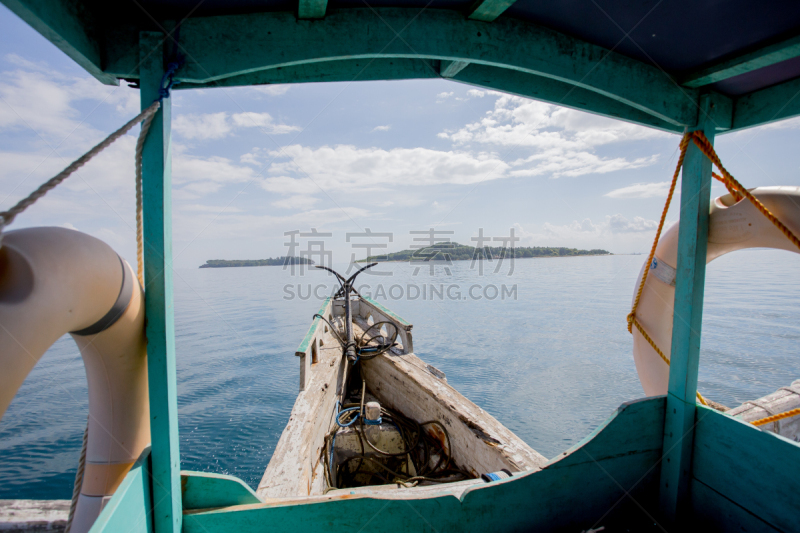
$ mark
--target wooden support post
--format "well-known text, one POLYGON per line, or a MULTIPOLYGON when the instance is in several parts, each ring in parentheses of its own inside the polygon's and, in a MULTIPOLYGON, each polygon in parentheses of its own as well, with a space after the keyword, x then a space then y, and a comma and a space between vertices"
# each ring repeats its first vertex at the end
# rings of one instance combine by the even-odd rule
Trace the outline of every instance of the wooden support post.
MULTIPOLYGON (((673 524, 680 522, 689 500, 696 407, 696 401, 706 261, 711 179, 711 162, 693 143, 689 143, 682 172, 678 255, 674 307, 670 373, 666 409, 660 483, 660 504, 664 519, 673 524)), ((698 126, 713 144, 716 125, 714 121, 715 108, 710 97, 702 96, 700 102, 698 126)))
MULTIPOLYGON (((169 98, 165 98, 153 121, 143 149, 143 191, 144 249, 148 368, 150 406, 153 515, 155 533, 176 533, 181 531, 182 515, 178 429, 177 388, 174 335, 172 273, 171 195, 171 106, 169 98)), ((140 93, 142 110, 148 107, 158 98, 165 67, 164 34, 156 32, 141 32, 140 37, 140 93)))

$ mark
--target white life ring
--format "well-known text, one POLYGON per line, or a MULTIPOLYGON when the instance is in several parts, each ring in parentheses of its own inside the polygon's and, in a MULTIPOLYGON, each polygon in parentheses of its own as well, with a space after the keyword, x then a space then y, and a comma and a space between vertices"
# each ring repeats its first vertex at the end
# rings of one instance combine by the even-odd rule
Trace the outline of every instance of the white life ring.
MULTIPOLYGON (((710 208, 707 263, 729 252, 747 248, 770 248, 787 250, 798 253, 799 249, 745 197, 738 202, 729 194, 712 200, 710 208)), ((674 224, 661 236, 652 264, 643 266, 634 289, 634 300, 646 266, 650 268, 636 312, 636 318, 658 347, 669 357, 671 345, 678 243, 678 224, 674 224)), ((667 394, 669 375, 669 367, 634 326, 633 331, 634 344, 633 352, 636 368, 645 393, 650 396, 667 394)), ((800 187, 778 186, 752 189, 751 193, 795 235, 800 235, 800 187)))
POLYGON ((131 267, 102 241, 77 231, 53 227, 23 229, 5 233, 0 250, 0 399, 0 416, 4 414, 22 383, 46 350, 61 336, 70 332, 80 349, 87 373, 89 401, 89 419, 85 471, 72 528, 73 533, 88 531, 103 508, 150 440, 146 345, 144 330, 144 300, 142 290, 131 267))

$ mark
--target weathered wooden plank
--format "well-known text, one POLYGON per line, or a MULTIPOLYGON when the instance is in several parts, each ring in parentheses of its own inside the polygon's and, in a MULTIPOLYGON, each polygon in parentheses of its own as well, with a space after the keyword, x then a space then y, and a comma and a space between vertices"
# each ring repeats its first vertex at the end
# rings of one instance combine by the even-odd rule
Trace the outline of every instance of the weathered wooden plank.
POLYGON ((453 78, 460 72, 469 65, 469 61, 440 61, 440 75, 445 78, 453 78))
MULTIPOLYGON (((482 88, 497 90, 550 103, 648 126, 671 132, 683 132, 683 126, 677 126, 615 100, 582 88, 548 78, 514 70, 473 64, 467 69, 457 72, 452 79, 482 88)), ((260 71, 218 80, 213 86, 236 86, 290 83, 414 79, 434 78, 440 75, 435 60, 427 60, 394 58, 365 59, 320 62, 260 71)), ((730 129, 732 102, 723 97, 722 105, 727 104, 728 116, 727 121, 718 120, 718 131, 730 129)), ((197 84, 183 83, 176 87, 180 90, 203 87, 197 84)))
MULTIPOLYGON (((178 434, 177 383, 175 356, 172 278, 171 181, 171 98, 165 98, 153 121, 143 149, 142 175, 144 236, 144 264, 147 323, 146 327, 150 405, 152 454, 152 467, 155 531, 159 533, 178 533, 181 529, 180 463, 178 434)), ((140 39, 141 107, 147 109, 158 97, 164 71, 163 34, 154 32, 142 32, 140 39)))
MULTIPOLYGON (((295 353, 300 359, 299 391, 305 390, 309 380, 311 379, 311 369, 321 347, 321 341, 326 342, 333 340, 322 337, 321 332, 327 333, 328 326, 321 319, 317 318, 312 321, 312 325, 295 353)), ((328 297, 317 314, 325 317, 330 321, 331 313, 331 303, 332 299, 328 297)))
POLYGON ((413 354, 399 355, 384 353, 373 359, 362 362, 362 376, 366 379, 369 391, 379 399, 382 405, 420 422, 431 420, 440 421, 447 429, 450 440, 452 457, 458 466, 470 471, 475 477, 506 468, 514 472, 540 469, 548 461, 494 418, 462 395, 445 381, 438 378, 427 369, 426 363, 413 354))
POLYGON ((398 328, 398 336, 402 345, 400 352, 409 353, 413 352, 413 336, 411 332, 413 325, 409 323, 401 317, 370 298, 366 297, 362 297, 358 307, 357 315, 367 321, 371 315, 375 322, 386 321, 391 322, 398 328))
MULTIPOLYGON (((413 325, 395 313, 371 298, 362 296, 361 300, 365 302, 374 309, 380 312, 392 320, 397 322, 402 327, 408 330, 412 330, 413 325)), ((362 311, 361 316, 367 316, 362 311)))
MULTIPOLYGON (((800 508, 797 495, 800 491, 800 444, 761 430, 750 424, 702 406, 698 406, 694 445, 695 453, 693 471, 694 478, 744 510, 778 530, 787 531, 796 531, 800 522, 800 508)), ((698 505, 714 504, 716 502, 703 500, 698 505)), ((728 506, 720 504, 722 511, 728 506)))
POLYGON ((90 533, 117 533, 123 531, 127 533, 154 533, 151 485, 152 471, 150 448, 146 448, 102 511, 91 528, 90 533))
MULTIPOLYGON (((688 513, 692 458, 692 448, 698 373, 706 261, 711 179, 711 164, 694 143, 690 143, 684 161, 681 185, 681 203, 675 297, 674 301, 669 383, 664 433, 664 459, 661 465, 660 495, 662 512, 668 522, 677 523, 688 513)), ((715 134, 714 111, 709 97, 705 94, 701 99, 701 115, 699 127, 713 144, 715 134)))
MULTIPOLYGON (((800 407, 800 379, 793 382, 790 386, 784 387, 757 400, 748 401, 737 407, 726 411, 727 415, 750 423, 774 414, 782 413, 800 407)), ((796 442, 800 442, 800 415, 791 417, 760 426, 760 430, 775 433, 796 442)))
POLYGON ((469 19, 478 20, 486 22, 491 22, 498 18, 501 14, 513 4, 517 0, 478 0, 469 8, 469 19))
POLYGON ((257 495, 262 498, 281 498, 306 496, 319 486, 315 477, 321 475, 319 467, 324 438, 332 424, 336 401, 341 399, 340 392, 345 379, 345 366, 342 354, 342 350, 331 331, 320 330, 314 342, 323 341, 318 347, 318 364, 306 366, 304 371, 308 372, 304 389, 299 393, 286 426, 283 431, 257 490, 257 495))
POLYGON ((436 531, 440 532, 522 530, 532 529, 578 531, 609 524, 622 515, 628 523, 636 521, 636 515, 651 520, 630 498, 652 511, 655 499, 664 413, 664 397, 658 397, 623 405, 593 436, 549 463, 542 470, 519 475, 507 480, 455 490, 464 494, 459 498, 442 492, 431 498, 429 493, 415 497, 413 491, 388 491, 383 495, 335 494, 270 502, 206 512, 193 512, 185 516, 184 529, 187 533, 212 531, 223 528, 234 529, 239 533, 262 531, 266 523, 272 531, 324 530, 331 533, 379 528, 390 523, 393 531, 436 531))
POLYGON ((71 500, 0 500, 0 531, 9 532, 27 532, 31 533, 42 532, 63 532, 66 527, 71 500))
POLYGON ((327 7, 327 0, 299 0, 298 7, 298 19, 319 19, 324 18, 327 7))
POLYGON ((685 77, 681 82, 683 86, 695 88, 714 83, 800 56, 800 36, 795 36, 779 42, 768 45, 741 55, 717 62, 685 77))
MULTIPOLYGON (((436 60, 397 58, 372 58, 368 59, 338 60, 297 65, 272 69, 261 70, 240 75, 222 78, 209 86, 216 87, 243 86, 269 84, 366 81, 383 80, 426 79, 440 77, 436 60)), ((209 87, 208 85, 186 82, 175 87, 180 90, 209 87)))
POLYGON ((204 472, 182 471, 181 476, 183 510, 218 508, 239 505, 258 503, 262 502, 255 492, 241 480, 232 476, 204 472))
MULTIPOLYGON (((406 58, 460 61, 512 69, 555 79, 604 95, 676 125, 693 125, 696 121, 696 90, 677 87, 660 69, 537 25, 506 17, 489 24, 481 21, 466 20, 457 12, 445 10, 425 10, 394 8, 336 10, 321 21, 299 21, 288 13, 259 13, 191 18, 182 23, 181 40, 188 61, 177 77, 183 82, 206 84, 232 76, 308 63, 350 59, 391 58, 406 58), (401 39, 395 32, 395 28, 401 28, 401 39)), ((108 73, 123 75, 136 70, 136 58, 126 54, 124 46, 109 50, 108 73)))
POLYGON ((102 83, 108 85, 118 85, 118 78, 102 71, 102 56, 97 34, 100 30, 100 24, 97 17, 98 11, 89 7, 85 2, 57 0, 2 0, 3 4, 62 51, 74 61, 102 83))
MULTIPOLYGON (((310 327, 307 333, 296 351, 296 355, 299 356, 306 353, 309 349, 309 347, 318 329, 322 322, 321 318, 314 318, 310 327)), ((328 317, 325 314, 332 298, 328 297, 324 301, 320 309, 317 314, 328 317)))
POLYGON ((773 122, 800 115, 800 77, 789 81, 739 97, 734 104, 732 131, 744 129, 773 122))

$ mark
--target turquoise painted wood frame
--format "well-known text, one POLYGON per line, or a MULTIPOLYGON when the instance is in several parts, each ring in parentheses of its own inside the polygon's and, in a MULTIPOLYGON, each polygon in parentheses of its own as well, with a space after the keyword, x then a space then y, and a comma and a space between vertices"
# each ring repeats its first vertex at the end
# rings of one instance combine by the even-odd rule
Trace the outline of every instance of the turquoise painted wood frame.
MULTIPOLYGON (((152 124, 143 148, 142 170, 145 294, 146 324, 152 456, 150 476, 153 502, 153 521, 156 533, 177 532, 181 530, 182 512, 178 431, 177 386, 174 333, 172 263, 171 160, 171 99, 164 98, 152 124)), ((155 32, 142 32, 140 36, 139 53, 142 76, 140 80, 142 110, 158 99, 165 68, 164 34, 155 32)))
MULTIPOLYGON (((721 436, 700 432, 700 413, 723 426, 737 422, 720 421, 717 414, 695 406, 699 360, 711 172, 709 160, 690 144, 683 171, 677 274, 669 392, 666 398, 625 405, 607 424, 576 449, 554 459, 543 471, 520 476, 487 490, 482 487, 470 489, 459 499, 447 495, 416 500, 420 517, 436 517, 436 530, 480 529, 481 516, 504 521, 509 528, 528 526, 589 527, 604 516, 599 510, 608 505, 614 521, 614 499, 631 498, 644 510, 648 520, 656 515, 667 524, 679 524, 698 513, 697 493, 713 493, 729 515, 751 513, 743 503, 751 495, 747 486, 730 495, 717 482, 715 475, 693 467, 695 450, 713 448, 721 436), (533 494, 548 494, 547 508, 518 514, 498 512, 508 504, 520 505, 533 494), (591 479, 595 488, 591 497, 580 492, 586 479, 591 479), (579 496, 584 505, 584 511, 566 513, 579 496), (632 433, 647 439, 646 443, 631 438, 632 433), (634 466, 627 464, 636 456, 641 461, 634 466), (554 497, 556 485, 564 494, 554 497)), ((395 500, 361 497, 353 499, 339 498, 288 505, 262 504, 241 488, 241 482, 230 478, 193 481, 203 495, 186 500, 187 473, 182 493, 179 457, 171 264, 170 99, 165 98, 154 122, 143 153, 145 271, 152 449, 147 465, 130 474, 130 485, 137 485, 138 476, 149 475, 148 491, 152 498, 152 529, 155 533, 224 530, 232 523, 243 531, 255 531, 266 519, 292 530, 299 524, 311 526, 334 523, 343 530, 356 525, 361 517, 379 510, 397 520, 396 530, 412 530, 419 525, 395 500), (224 511, 195 508, 198 500, 224 511)), ((166 60, 164 34, 143 32, 139 40, 142 109, 158 97, 166 60)), ((706 94, 699 97, 697 126, 712 142, 720 120, 725 121, 730 111, 727 100, 706 94)), ((756 513, 753 521, 771 527, 782 522, 784 516, 775 509, 769 517, 756 513)), ((136 490, 120 494, 116 513, 128 512, 129 502, 136 490)), ((743 433, 749 440, 770 439, 754 428, 743 433)), ((712 522, 720 517, 707 511, 704 516, 712 522)), ((105 532, 110 519, 97 525, 105 532)))
MULTIPOLYGON (((800 36, 788 35, 757 47, 739 50, 717 62, 688 73, 666 73, 658 67, 532 22, 503 14, 514 0, 476 0, 465 11, 458 1, 449 9, 419 9, 415 7, 355 7, 328 9, 327 0, 298 0, 296 14, 290 10, 259 13, 239 13, 240 8, 217 14, 187 18, 181 25, 181 50, 188 62, 177 76, 182 88, 305 82, 437 78, 446 78, 491 88, 675 132, 697 125, 697 100, 703 91, 726 103, 715 122, 720 134, 800 115, 800 99, 794 98, 800 88, 798 77, 729 99, 714 90, 712 84, 800 57, 800 36)), ((0 0, 101 82, 114 86, 121 79, 140 79, 137 24, 104 16, 104 10, 87 8, 83 0, 0 0), (105 38, 96 31, 99 26, 110 34, 105 38)), ((147 26, 166 32, 175 21, 150 17, 147 26)))

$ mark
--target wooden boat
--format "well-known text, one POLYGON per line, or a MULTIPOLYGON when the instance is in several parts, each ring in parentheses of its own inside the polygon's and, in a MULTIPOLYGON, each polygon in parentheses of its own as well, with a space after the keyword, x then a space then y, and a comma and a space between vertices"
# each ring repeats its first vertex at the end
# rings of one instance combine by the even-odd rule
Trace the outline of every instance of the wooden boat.
MULTIPOLYGON (((370 298, 357 296, 351 303, 355 338, 361 339, 378 328, 382 328, 386 339, 386 328, 397 331, 397 341, 384 352, 352 364, 346 357, 338 339, 346 336, 344 299, 326 299, 296 353, 300 362, 300 391, 290 417, 257 490, 257 494, 265 499, 286 498, 330 493, 331 489, 351 489, 358 485, 335 483, 335 466, 329 462, 336 455, 331 444, 338 433, 340 448, 348 431, 352 434, 357 426, 338 427, 337 416, 348 403, 357 404, 365 383, 365 404, 376 400, 384 410, 418 424, 433 421, 421 430, 428 432, 421 440, 433 440, 434 456, 429 459, 431 464, 440 463, 436 479, 416 476, 409 472, 406 457, 401 462, 404 475, 398 477, 374 464, 386 458, 369 448, 371 437, 362 429, 359 433, 370 459, 359 465, 361 469, 369 470, 372 480, 357 482, 370 487, 359 492, 390 488, 412 491, 431 485, 440 485, 448 481, 455 485, 451 490, 463 491, 465 486, 483 482, 480 475, 505 471, 509 474, 537 470, 548 461, 489 414, 466 398, 448 384, 444 373, 422 360, 413 353, 412 325, 370 298)), ((379 427, 387 436, 375 435, 375 439, 387 442, 400 431, 385 421, 379 427)), ((410 443, 397 439, 401 445, 384 451, 396 454, 410 443)), ((420 473, 420 458, 415 458, 414 474, 420 473)), ((364 413, 356 424, 363 424, 364 413)))
MULTIPOLYGON (((316 321, 301 353, 301 393, 274 462, 270 462, 259 495, 235 477, 180 470, 172 292, 170 90, 175 82, 182 89, 313 82, 442 78, 578 109, 677 134, 703 132, 704 146, 713 148, 715 136, 799 116, 800 3, 794 2, 757 3, 702 0, 671 5, 655 1, 651 7, 619 2, 511 0, 430 3, 424 0, 388 0, 377 7, 315 0, 292 2, 231 0, 122 2, 108 10, 91 0, 1 0, 15 13, 102 83, 132 82, 152 123, 141 147, 144 277, 147 330, 147 399, 150 443, 133 463, 119 463, 120 484, 110 487, 101 482, 92 532, 192 533, 321 530, 332 533, 378 528, 390 531, 578 531, 613 525, 622 530, 648 529, 730 531, 796 531, 800 522, 800 444, 696 402, 712 171, 701 145, 688 144, 682 178, 673 314, 667 394, 624 403, 585 439, 542 464, 539 456, 446 385, 445 379, 414 356, 408 325, 367 299, 358 299, 354 328, 365 331, 362 321, 381 316, 397 326, 401 345, 363 365, 367 388, 357 410, 367 418, 366 391, 398 415, 420 423, 429 409, 447 426, 452 441, 431 439, 431 454, 447 454, 448 467, 472 476, 505 466, 513 474, 425 486, 408 468, 382 485, 326 490, 323 453, 339 409, 334 402, 350 401, 346 377, 358 347, 347 345, 341 362, 336 362, 327 334, 341 326, 339 305, 330 301, 329 323, 316 321), (402 399, 426 394, 425 408, 402 399), (403 390, 392 376, 403 377, 403 390)), ((27 283, 4 279, 2 287, 27 283)))

